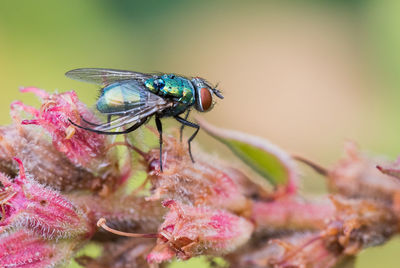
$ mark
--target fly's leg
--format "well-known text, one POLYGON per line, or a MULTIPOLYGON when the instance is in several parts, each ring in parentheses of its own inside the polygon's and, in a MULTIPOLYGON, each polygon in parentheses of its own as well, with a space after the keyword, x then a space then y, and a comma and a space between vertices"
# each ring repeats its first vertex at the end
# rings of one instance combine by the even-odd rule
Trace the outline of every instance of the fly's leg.
POLYGON ((112 132, 102 131, 86 127, 79 125, 75 123, 69 119, 69 122, 73 125, 79 128, 93 132, 98 134, 111 135, 126 134, 131 132, 135 130, 145 123, 146 121, 147 120, 142 120, 135 124, 123 131, 118 131, 112 132))
MULTIPOLYGON (((180 130, 180 142, 182 142, 183 132, 184 126, 186 125, 182 124, 180 130)), ((187 112, 185 116, 184 120, 187 120, 188 116, 189 116, 190 110, 187 110, 187 112)))
POLYGON ((162 142, 163 144, 162 135, 162 124, 160 119, 158 115, 155 116, 155 121, 157 129, 159 133, 159 144, 160 164, 160 171, 163 172, 162 159, 162 142))
POLYGON ((87 124, 93 126, 100 126, 100 124, 96 124, 91 122, 87 120, 83 117, 81 115, 81 120, 87 124))
POLYGON ((196 129, 194 133, 192 135, 188 140, 188 144, 189 152, 190 157, 193 163, 195 163, 195 162, 192 155, 191 148, 191 142, 195 137, 198 133, 200 129, 200 126, 194 123, 190 122, 185 119, 178 116, 175 116, 174 118, 183 125, 191 127, 196 129))
MULTIPOLYGON (((100 126, 100 124, 96 124, 91 122, 87 120, 83 117, 81 115, 82 122, 83 120, 86 124, 94 126, 100 126)), ((112 115, 108 115, 107 117, 107 121, 108 125, 110 124, 112 115)))
POLYGON ((112 117, 112 115, 107 115, 107 126, 110 126, 111 121, 112 117))

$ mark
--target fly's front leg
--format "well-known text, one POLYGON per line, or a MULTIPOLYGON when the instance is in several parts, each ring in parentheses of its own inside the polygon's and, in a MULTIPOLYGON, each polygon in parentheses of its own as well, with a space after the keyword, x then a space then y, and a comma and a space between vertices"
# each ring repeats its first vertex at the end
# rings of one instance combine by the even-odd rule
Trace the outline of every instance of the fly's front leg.
MULTIPOLYGON (((180 142, 182 142, 183 132, 184 126, 186 125, 182 124, 180 130, 180 142)), ((187 110, 184 120, 186 121, 189 115, 190 111, 191 110, 187 110)))
POLYGON ((198 133, 200 129, 200 126, 194 123, 188 121, 183 118, 179 117, 180 116, 175 116, 174 118, 183 125, 191 127, 196 129, 194 133, 192 135, 188 140, 188 144, 189 152, 190 157, 193 163, 195 162, 193 156, 192 157, 191 146, 191 142, 195 137, 198 133))
POLYGON ((162 135, 162 124, 160 119, 158 115, 155 116, 155 121, 157 129, 159 133, 159 145, 160 165, 160 171, 163 172, 162 159, 162 142, 163 144, 162 135))

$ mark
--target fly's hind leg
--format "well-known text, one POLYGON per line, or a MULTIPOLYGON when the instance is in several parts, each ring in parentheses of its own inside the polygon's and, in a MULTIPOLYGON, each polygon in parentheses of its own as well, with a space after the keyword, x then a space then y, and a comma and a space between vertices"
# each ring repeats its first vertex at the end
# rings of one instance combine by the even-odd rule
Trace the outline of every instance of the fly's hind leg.
POLYGON ((87 124, 93 126, 100 126, 100 124, 93 123, 87 120, 82 116, 81 115, 81 120, 87 124))
POLYGON ((121 131, 102 131, 79 125, 72 121, 73 120, 68 119, 69 122, 73 125, 79 128, 93 132, 99 134, 109 135, 113 135, 126 134, 131 132, 135 130, 145 123, 146 121, 147 120, 142 120, 135 124, 125 130, 121 131))
POLYGON ((188 140, 188 144, 189 152, 190 157, 193 163, 195 162, 193 156, 192 157, 191 146, 191 142, 195 137, 198 133, 200 129, 200 126, 192 122, 190 122, 185 119, 178 116, 173 117, 184 126, 188 126, 196 129, 194 133, 192 135, 188 140))
MULTIPOLYGON (((83 117, 81 116, 82 121, 89 125, 94 126, 101 126, 101 124, 99 124, 93 123, 87 120, 83 117)), ((107 124, 110 125, 111 120, 112 116, 113 115, 108 115, 107 118, 107 124)))

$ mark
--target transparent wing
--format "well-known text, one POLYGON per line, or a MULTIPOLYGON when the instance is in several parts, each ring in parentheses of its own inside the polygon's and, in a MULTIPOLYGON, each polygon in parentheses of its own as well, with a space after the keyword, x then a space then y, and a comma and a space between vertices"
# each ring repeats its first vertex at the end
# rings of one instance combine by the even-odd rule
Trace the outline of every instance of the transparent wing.
POLYGON ((93 130, 100 131, 108 131, 130 124, 135 124, 145 120, 149 117, 156 113, 169 107, 171 106, 168 104, 163 104, 165 105, 150 107, 151 106, 144 107, 140 107, 130 110, 130 112, 111 121, 97 126, 92 128, 93 130))
POLYGON ((113 116, 117 116, 117 118, 111 121, 97 126, 92 129, 102 131, 108 131, 129 124, 134 124, 144 120, 148 117, 167 108, 172 107, 173 103, 164 99, 159 96, 152 93, 144 89, 136 88, 136 90, 140 90, 142 97, 140 101, 136 102, 130 106, 130 109, 120 112, 103 113, 103 115, 113 116))
POLYGON ((100 85, 108 85, 115 82, 126 80, 131 80, 131 79, 143 82, 152 77, 154 75, 131 71, 117 70, 112 69, 92 68, 82 68, 78 69, 75 69, 67 72, 65 75, 70 78, 76 80, 95 84, 100 85))

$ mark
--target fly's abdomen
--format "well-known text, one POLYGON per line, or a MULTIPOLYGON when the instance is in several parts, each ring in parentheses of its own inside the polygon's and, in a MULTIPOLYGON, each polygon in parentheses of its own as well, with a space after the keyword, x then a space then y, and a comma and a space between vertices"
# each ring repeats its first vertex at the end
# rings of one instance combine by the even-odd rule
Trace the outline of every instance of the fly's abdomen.
POLYGON ((143 98, 140 93, 136 90, 133 89, 138 86, 136 81, 127 81, 123 82, 114 83, 104 88, 97 102, 97 109, 102 113, 113 113, 124 112, 129 110, 135 107, 140 103, 143 98))

